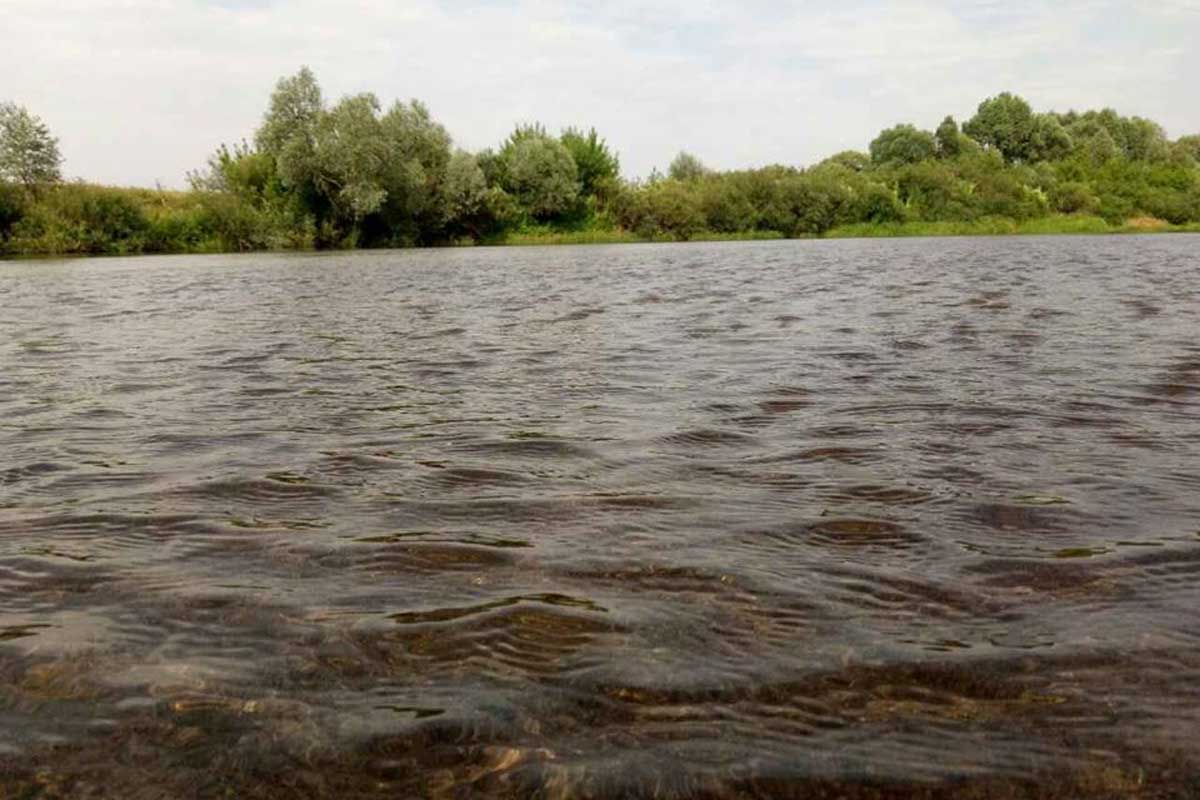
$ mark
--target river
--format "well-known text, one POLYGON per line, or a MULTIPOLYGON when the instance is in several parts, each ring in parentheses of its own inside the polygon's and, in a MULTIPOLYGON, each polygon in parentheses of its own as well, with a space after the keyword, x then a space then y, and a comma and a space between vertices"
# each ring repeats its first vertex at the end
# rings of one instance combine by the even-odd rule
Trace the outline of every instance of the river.
POLYGON ((1192 796, 1200 778, 1200 236, 823 241, 177 257, 0 263, 0 797, 1016 797, 1192 796))

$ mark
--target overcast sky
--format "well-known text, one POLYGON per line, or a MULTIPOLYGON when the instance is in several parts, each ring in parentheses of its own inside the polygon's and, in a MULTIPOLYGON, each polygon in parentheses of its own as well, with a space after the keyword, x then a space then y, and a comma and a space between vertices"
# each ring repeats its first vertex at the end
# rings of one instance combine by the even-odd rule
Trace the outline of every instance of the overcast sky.
POLYGON ((179 186, 219 143, 252 136, 276 79, 306 64, 314 69, 329 99, 369 89, 385 102, 416 97, 425 102, 462 147, 473 150, 498 143, 517 121, 542 121, 554 130, 569 124, 597 127, 620 154, 625 175, 640 177, 686 148, 714 168, 729 168, 773 163, 806 164, 846 148, 863 149, 879 129, 901 121, 932 128, 947 113, 967 118, 981 99, 1007 89, 1023 94, 1039 110, 1109 106, 1158 120, 1172 137, 1200 131, 1200 0, 1058 0, 968 0, 961 2, 846 0, 839 2, 652 0, 468 0, 348 0, 0 0, 0 100, 15 100, 43 118, 60 138, 67 175, 106 183, 179 186))

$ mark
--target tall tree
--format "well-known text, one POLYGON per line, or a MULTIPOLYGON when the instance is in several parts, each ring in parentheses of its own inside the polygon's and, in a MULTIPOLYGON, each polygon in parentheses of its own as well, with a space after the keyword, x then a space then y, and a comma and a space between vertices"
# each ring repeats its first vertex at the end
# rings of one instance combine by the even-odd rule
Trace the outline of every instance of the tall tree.
POLYGON ((1058 160, 1070 153, 1074 142, 1054 114, 1039 114, 1034 117, 1029 130, 1027 143, 1021 160, 1031 162, 1058 160))
POLYGON ((1189 157, 1194 161, 1200 162, 1200 135, 1189 135, 1178 138, 1172 146, 1173 150, 1189 157))
MULTIPOLYGON (((296 174, 311 173, 318 188, 329 200, 337 216, 355 226, 366 216, 379 210, 388 196, 383 177, 390 153, 378 116, 380 108, 378 99, 370 92, 344 98, 329 111, 320 115, 316 126, 311 164, 288 164, 296 174)), ((289 158, 293 149, 289 146, 283 158, 289 158)))
POLYGON ((61 157, 58 147, 58 142, 41 119, 33 115, 24 108, 13 103, 0 103, 0 180, 22 184, 29 190, 61 180, 61 157))
POLYGON ((934 135, 919 129, 910 124, 902 124, 882 131, 870 145, 871 158, 877 164, 910 164, 934 158, 937 148, 934 135))
POLYGON ((410 239, 421 239, 421 229, 437 227, 441 225, 440 192, 452 156, 450 136, 443 126, 433 119, 427 107, 417 100, 408 103, 396 102, 380 120, 380 129, 387 148, 387 157, 383 166, 382 183, 389 194, 384 209, 386 219, 392 227, 406 230, 410 239))
POLYGON ((1035 124, 1035 119, 1031 106, 1024 99, 1006 91, 995 97, 984 100, 979 106, 976 114, 962 127, 965 133, 981 144, 999 151, 1008 162, 1027 160, 1029 153, 1030 141, 1035 124))
POLYGON ((445 179, 440 187, 442 224, 453 233, 466 233, 477 236, 482 232, 488 192, 488 187, 485 175, 474 156, 464 151, 457 151, 451 157, 447 165, 445 179))
POLYGON ((311 145, 314 138, 318 120, 324 109, 323 95, 314 74, 308 67, 304 65, 296 75, 280 79, 271 95, 269 108, 255 137, 257 147, 278 156, 293 140, 302 139, 311 145))
POLYGON ((960 129, 953 116, 947 116, 940 124, 936 130, 935 134, 937 155, 942 158, 954 158, 961 154, 962 150, 960 129))
POLYGON ((1132 160, 1149 161, 1158 161, 1166 158, 1169 153, 1169 142, 1162 127, 1150 120, 1135 116, 1121 120, 1124 131, 1124 145, 1125 155, 1132 160))
POLYGON ((591 129, 585 134, 581 129, 567 128, 560 137, 560 142, 567 148, 576 164, 581 190, 584 195, 594 196, 605 182, 615 181, 619 176, 619 158, 611 152, 605 140, 599 137, 595 129, 591 129))
POLYGON ((711 172, 697 156, 682 150, 671 163, 668 169, 668 176, 672 179, 686 182, 699 180, 711 172))

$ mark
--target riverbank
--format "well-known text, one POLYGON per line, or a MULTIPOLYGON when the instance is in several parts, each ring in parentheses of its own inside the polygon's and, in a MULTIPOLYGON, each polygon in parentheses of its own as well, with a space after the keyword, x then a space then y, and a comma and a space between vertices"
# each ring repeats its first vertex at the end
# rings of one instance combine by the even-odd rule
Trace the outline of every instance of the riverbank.
POLYGON ((899 223, 863 223, 839 226, 828 232, 824 238, 855 238, 1020 235, 1103 235, 1159 233, 1200 233, 1200 222, 1176 225, 1163 220, 1149 217, 1133 218, 1119 224, 1112 224, 1099 217, 1083 215, 1055 215, 1048 217, 1020 221, 1004 218, 988 218, 964 222, 939 221, 935 222, 916 221, 899 223))
POLYGON ((455 148, 450 134, 420 102, 396 103, 385 112, 372 95, 357 95, 328 106, 310 69, 279 80, 254 141, 219 147, 202 167, 188 174, 188 192, 63 183, 57 166, 37 178, 0 174, 0 255, 50 256, 370 249, 472 245, 539 245, 779 239, 1200 232, 1200 134, 1171 140, 1156 122, 1106 110, 1040 114, 1011 93, 987 99, 963 126, 949 116, 932 132, 901 124, 881 131, 865 151, 844 150, 808 166, 777 164, 727 170, 709 169, 696 156, 680 151, 666 171, 635 178, 623 177, 618 155, 594 129, 566 128, 556 135, 540 124, 519 124, 499 146, 471 152, 455 148), (279 109, 303 108, 299 118, 279 109))
MULTIPOLYGON (((177 191, 70 184, 50 188, 20 208, 20 215, 5 227, 7 235, 0 237, 0 256, 13 257, 212 253, 319 249, 319 237, 311 225, 296 224, 293 219, 220 192, 177 191)), ((728 233, 699 227, 680 233, 630 231, 616 223, 593 219, 584 228, 567 225, 524 225, 478 237, 436 242, 442 246, 534 246, 699 241, 743 241, 791 238, 859 238, 1016 235, 1057 235, 1200 232, 1200 223, 1175 224, 1145 215, 1114 224, 1096 215, 1054 214, 1025 220, 991 216, 968 221, 922 221, 867 222, 835 225, 824 233, 788 237, 779 231, 758 229, 728 233)), ((412 241, 392 240, 372 246, 411 247, 412 241)), ((0 201, 0 223, 4 223, 5 205, 0 201)))
POLYGON ((943 221, 937 222, 916 221, 899 223, 861 223, 838 226, 822 235, 786 237, 776 231, 757 231, 746 234, 725 234, 702 230, 684 239, 672 237, 640 237, 625 230, 567 232, 555 231, 531 231, 508 234, 480 243, 485 245, 534 246, 597 244, 776 240, 785 238, 812 239, 893 238, 968 236, 1077 235, 1112 235, 1162 233, 1200 233, 1200 223, 1176 225, 1155 218, 1136 218, 1115 226, 1095 216, 1057 215, 1045 218, 1021 221, 1002 218, 995 218, 958 222, 943 221))

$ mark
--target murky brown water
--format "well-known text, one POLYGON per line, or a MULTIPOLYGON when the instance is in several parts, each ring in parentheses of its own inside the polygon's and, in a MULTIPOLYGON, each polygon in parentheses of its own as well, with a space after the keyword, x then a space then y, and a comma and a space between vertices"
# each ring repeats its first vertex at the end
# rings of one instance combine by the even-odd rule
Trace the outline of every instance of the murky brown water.
POLYGON ((1198 236, 733 244, 0 263, 0 797, 1192 797, 1200 791, 1200 241, 1198 236))

